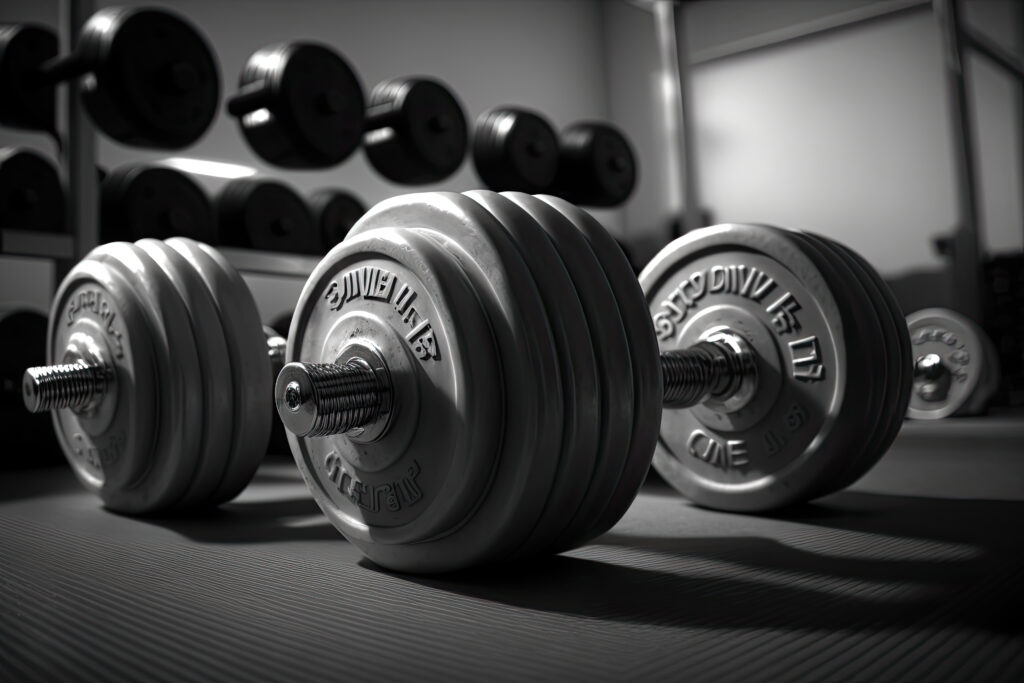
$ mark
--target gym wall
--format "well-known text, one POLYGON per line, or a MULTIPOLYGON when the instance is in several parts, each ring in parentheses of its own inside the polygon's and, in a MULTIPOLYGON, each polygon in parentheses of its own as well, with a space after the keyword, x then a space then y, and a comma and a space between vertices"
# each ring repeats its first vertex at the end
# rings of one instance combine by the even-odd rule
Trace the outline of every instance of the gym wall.
MULTIPOLYGON (((930 10, 922 9, 694 65, 693 86, 701 203, 716 221, 757 221, 813 230, 842 240, 863 254, 888 277, 943 266, 930 241, 952 230, 956 222, 953 164, 938 32, 930 10)), ((245 58, 264 44, 301 37, 324 41, 338 48, 358 70, 367 88, 383 78, 414 73, 435 75, 454 87, 471 117, 502 102, 537 108, 560 127, 582 118, 606 118, 623 129, 633 142, 641 168, 636 192, 622 209, 594 212, 613 231, 636 245, 640 261, 665 242, 683 196, 664 141, 666 109, 653 20, 645 2, 620 0, 511 1, 303 0, 287 3, 180 0, 166 3, 200 26, 217 52, 226 94, 232 92, 245 58)), ((992 252, 1022 247, 1021 105, 1020 90, 980 58, 968 58, 971 104, 978 145, 983 246, 992 252)), ((806 1, 718 0, 686 3, 687 43, 696 60, 738 41, 887 0, 836 0, 806 1)), ((383 181, 359 152, 340 166, 323 172, 295 172, 267 167, 248 149, 231 117, 221 116, 203 139, 181 155, 242 163, 285 180, 305 193, 328 184, 349 188, 371 203, 409 189, 383 181)), ((967 22, 1018 54, 1024 7, 1012 0, 966 1, 967 22)), ((26 277, 49 283, 48 266, 6 258, 0 273, 0 299, 29 290, 45 304, 48 285, 26 289, 26 277)), ((300 285, 290 279, 249 278, 269 316, 291 305, 300 285)), ((6 2, 2 19, 57 24, 59 2, 6 2)), ((169 155, 122 147, 98 135, 98 161, 106 167, 169 155)), ((43 137, 0 129, 0 144, 27 144, 50 152, 52 148, 43 137)), ((461 190, 480 185, 469 162, 438 188, 461 190)), ((202 179, 212 193, 223 181, 202 179)))

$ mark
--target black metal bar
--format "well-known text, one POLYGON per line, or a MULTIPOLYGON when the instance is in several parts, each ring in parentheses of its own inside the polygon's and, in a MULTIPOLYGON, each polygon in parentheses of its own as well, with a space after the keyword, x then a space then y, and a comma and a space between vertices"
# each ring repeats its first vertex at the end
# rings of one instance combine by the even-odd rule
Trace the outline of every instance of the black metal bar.
POLYGON ((958 210, 960 223, 953 237, 951 259, 954 305, 959 311, 975 320, 981 321, 981 286, 978 208, 975 173, 975 160, 963 60, 956 0, 933 0, 934 13, 938 23, 943 47, 946 83, 953 147, 958 210))
POLYGON ((1024 80, 1024 63, 1011 53, 981 34, 966 27, 960 26, 961 37, 970 46, 999 66, 1018 78, 1024 80))
MULTIPOLYGON (((70 227, 75 240, 75 258, 81 260, 99 241, 99 206, 96 169, 95 132, 81 99, 81 85, 76 79, 68 83, 67 98, 67 143, 65 165, 69 187, 70 227)), ((68 33, 68 52, 73 52, 75 39, 84 23, 94 11, 94 0, 63 0, 62 9, 68 33)))

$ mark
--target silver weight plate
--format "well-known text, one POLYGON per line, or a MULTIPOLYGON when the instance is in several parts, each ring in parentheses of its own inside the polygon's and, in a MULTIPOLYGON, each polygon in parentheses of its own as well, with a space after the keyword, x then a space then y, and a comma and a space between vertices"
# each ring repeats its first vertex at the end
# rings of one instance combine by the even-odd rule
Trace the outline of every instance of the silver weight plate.
POLYGON ((754 350, 758 366, 758 388, 753 400, 736 412, 722 412, 701 405, 689 410, 665 409, 654 464, 659 473, 692 501, 708 507, 739 511, 767 510, 804 499, 844 456, 847 443, 857 440, 858 421, 847 418, 844 412, 864 410, 851 401, 851 374, 864 370, 851 365, 843 314, 824 276, 800 245, 786 233, 749 225, 724 225, 695 231, 672 242, 655 257, 639 276, 662 352, 692 346, 705 332, 725 326, 742 336, 754 350))
POLYGON ((76 477, 111 509, 127 512, 146 510, 146 498, 137 496, 135 487, 149 470, 159 402, 156 394, 158 382, 146 303, 138 296, 133 282, 123 271, 95 258, 93 251, 71 269, 58 288, 51 308, 47 337, 47 360, 52 364, 74 361, 65 354, 71 345, 94 354, 112 370, 103 398, 94 409, 80 413, 66 408, 52 411, 56 436, 76 477))
MULTIPOLYGON (((558 434, 558 439, 544 440, 549 457, 557 462, 555 478, 540 518, 525 543, 513 552, 513 557, 526 557, 547 551, 576 509, 585 492, 579 482, 589 480, 595 452, 595 444, 580 433, 586 428, 593 430, 592 421, 584 427, 583 421, 596 419, 596 413, 582 414, 579 409, 586 410, 589 399, 579 400, 575 386, 577 353, 569 339, 579 344, 578 330, 586 331, 586 323, 572 282, 558 254, 545 233, 533 218, 510 198, 486 190, 465 193, 494 215, 513 239, 541 297, 546 314, 545 327, 535 330, 539 349, 547 345, 556 369, 556 391, 543 396, 546 418, 554 422, 548 428, 550 434, 558 434), (581 435, 587 450, 580 448, 581 435)), ((582 338, 589 348, 589 335, 582 338)))
POLYGON ((559 210, 537 197, 520 193, 503 193, 527 209, 549 236, 574 284, 589 332, 590 353, 596 374, 596 386, 584 384, 580 388, 580 399, 591 403, 590 412, 596 411, 595 421, 589 426, 594 452, 591 474, 576 484, 584 493, 574 513, 565 518, 563 530, 554 541, 553 549, 559 551, 577 546, 589 538, 589 530, 615 490, 622 470, 624 454, 628 452, 632 421, 634 385, 626 335, 613 292, 602 267, 581 231, 559 210))
POLYGON ((939 419, 964 413, 985 376, 988 359, 981 331, 973 321, 954 311, 940 308, 928 308, 909 314, 906 319, 912 346, 913 361, 932 355, 940 363, 941 377, 934 382, 925 382, 915 378, 907 414, 911 419, 939 419))
POLYGON ((199 422, 202 432, 198 463, 190 485, 176 507, 186 509, 208 505, 225 472, 231 447, 233 402, 231 369, 224 329, 212 295, 194 266, 177 251, 162 241, 150 239, 136 241, 136 246, 146 251, 163 270, 177 289, 184 302, 190 318, 191 328, 197 346, 201 381, 190 390, 190 402, 201 407, 202 416, 199 422))
POLYGON ((180 500, 193 476, 198 462, 202 412, 191 396, 199 384, 199 365, 196 344, 191 332, 187 311, 179 294, 162 270, 143 250, 130 243, 116 242, 103 245, 93 252, 94 257, 120 269, 133 278, 133 285, 146 306, 150 316, 149 338, 154 350, 157 380, 154 386, 158 407, 158 417, 149 470, 142 481, 128 494, 142 506, 131 510, 117 508, 121 511, 139 513, 169 510, 180 500))
POLYGON ((252 478, 266 453, 272 419, 276 419, 272 412, 270 362, 257 307, 250 291, 241 276, 218 251, 202 243, 185 238, 166 239, 166 244, 180 253, 195 269, 212 295, 221 319, 230 361, 233 393, 232 410, 232 447, 222 479, 209 501, 212 506, 232 499, 240 493, 252 478))
POLYGON ((487 319, 463 270, 426 230, 379 228, 349 237, 330 252, 307 281, 296 308, 287 349, 287 361, 343 363, 354 344, 371 349, 382 357, 393 385, 392 413, 381 418, 387 425, 375 439, 358 432, 320 438, 287 437, 297 463, 316 500, 331 522, 372 560, 384 566, 408 569, 460 563, 476 549, 459 537, 467 520, 486 496, 500 450, 503 403, 495 393, 502 382, 487 319))
POLYGON ((633 387, 632 426, 629 445, 625 452, 618 483, 601 514, 597 516, 587 537, 593 537, 605 532, 621 518, 635 498, 649 470, 657 438, 657 431, 662 412, 663 388, 658 348, 644 304, 644 294, 624 253, 609 233, 587 212, 557 197, 541 196, 541 200, 559 210, 583 234, 605 273, 614 295, 627 340, 633 387))
MULTIPOLYGON (((472 518, 450 539, 443 539, 437 544, 438 556, 427 563, 416 564, 416 571, 438 571, 494 561, 506 557, 526 539, 538 520, 554 480, 557 462, 542 459, 538 447, 538 430, 543 423, 544 399, 543 388, 552 382, 554 358, 543 356, 535 345, 535 329, 547 325, 543 307, 529 273, 509 235, 494 216, 470 198, 460 194, 437 192, 399 196, 376 205, 353 229, 355 234, 377 227, 430 229, 463 269, 478 300, 482 303, 498 352, 502 391, 498 397, 504 404, 501 451, 489 492, 472 518)), ((420 559, 393 545, 389 566, 415 562, 420 559)))

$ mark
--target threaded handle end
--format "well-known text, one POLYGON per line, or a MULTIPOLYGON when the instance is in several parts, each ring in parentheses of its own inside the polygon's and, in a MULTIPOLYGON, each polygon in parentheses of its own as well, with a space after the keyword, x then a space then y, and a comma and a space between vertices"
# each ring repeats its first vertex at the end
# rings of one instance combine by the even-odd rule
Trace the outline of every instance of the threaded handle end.
POLYGON ((664 389, 664 404, 676 407, 686 407, 698 404, 708 397, 720 382, 720 373, 722 369, 720 354, 708 343, 701 343, 685 350, 665 352, 660 355, 664 389))
POLYGON ((340 434, 371 423, 379 417, 386 394, 390 389, 379 374, 360 358, 353 358, 344 364, 292 363, 285 365, 278 377, 275 389, 275 401, 279 415, 288 430, 301 437, 319 437, 340 434))
POLYGON ((106 387, 106 374, 104 366, 79 363, 44 366, 28 368, 23 375, 22 390, 24 404, 30 412, 39 413, 53 409, 68 408, 75 410, 84 409, 103 393, 106 387))

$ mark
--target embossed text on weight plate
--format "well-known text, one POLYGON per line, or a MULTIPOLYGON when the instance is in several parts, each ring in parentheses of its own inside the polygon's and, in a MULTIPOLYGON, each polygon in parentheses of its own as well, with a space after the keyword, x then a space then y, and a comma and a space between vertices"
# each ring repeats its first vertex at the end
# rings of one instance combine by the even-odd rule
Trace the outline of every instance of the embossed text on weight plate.
POLYGON ((419 294, 406 283, 399 284, 395 274, 385 269, 373 266, 364 266, 347 271, 339 278, 329 283, 323 298, 330 311, 338 311, 355 298, 391 304, 406 325, 410 328, 405 337, 415 355, 423 361, 440 359, 440 351, 429 320, 418 311, 414 304, 419 294))

